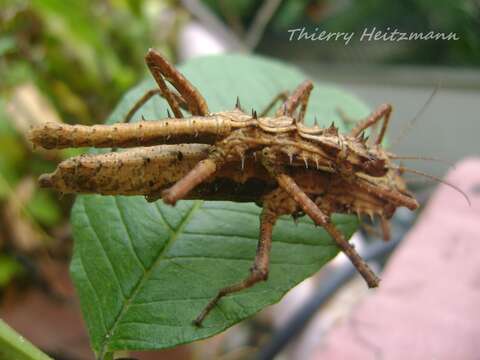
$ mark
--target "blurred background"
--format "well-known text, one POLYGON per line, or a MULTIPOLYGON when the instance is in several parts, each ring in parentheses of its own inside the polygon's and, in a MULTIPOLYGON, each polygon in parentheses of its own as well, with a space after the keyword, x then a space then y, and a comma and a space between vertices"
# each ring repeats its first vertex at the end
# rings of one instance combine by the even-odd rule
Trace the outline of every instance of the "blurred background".
MULTIPOLYGON (((40 173, 52 171, 60 160, 76 153, 71 151, 33 152, 24 135, 30 126, 45 121, 85 124, 102 123, 124 93, 147 74, 143 59, 148 48, 155 47, 175 63, 206 54, 232 52, 254 53, 277 58, 296 65, 315 81, 334 83, 356 94, 373 108, 385 102, 393 103, 395 110, 388 133, 399 134, 408 129, 394 149, 398 154, 434 156, 454 162, 466 156, 479 154, 477 139, 480 129, 478 110, 480 95, 480 2, 476 0, 405 0, 394 2, 375 0, 219 0, 162 0, 83 0, 67 2, 60 0, 0 0, 0 316, 34 343, 57 359, 88 359, 92 356, 68 272, 72 243, 68 219, 73 196, 57 197, 54 193, 37 190, 36 179, 40 173), (373 27, 382 31, 456 33, 460 40, 438 41, 360 41, 360 33, 373 27), (292 28, 309 32, 356 32, 351 42, 290 39, 292 28)), ((294 341, 295 330, 273 345, 274 334, 290 325, 284 315, 309 300, 316 288, 316 279, 300 286, 281 303, 288 311, 272 308, 212 339, 162 352, 135 354, 138 359, 249 359, 264 353, 263 358, 305 358, 306 350, 318 341, 337 315, 347 313, 353 305, 348 301, 333 303, 336 310, 320 321, 309 344, 308 331, 294 341)), ((416 168, 442 177, 449 168, 434 162, 416 163, 416 168)), ((397 239, 406 231, 414 220, 404 213, 395 225, 397 239)), ((427 200, 431 183, 416 186, 421 201, 427 200)), ((358 298, 365 289, 352 283, 350 291, 358 298)), ((300 320, 298 327, 302 329, 306 322, 300 320)), ((323 272, 319 276, 324 279, 329 277, 323 272)))

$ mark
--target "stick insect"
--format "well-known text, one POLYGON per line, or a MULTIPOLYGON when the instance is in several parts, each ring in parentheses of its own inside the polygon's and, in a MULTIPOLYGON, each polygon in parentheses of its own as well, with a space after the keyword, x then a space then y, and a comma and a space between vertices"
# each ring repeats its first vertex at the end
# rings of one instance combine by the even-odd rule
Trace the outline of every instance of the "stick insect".
POLYGON ((141 148, 99 155, 88 155, 63 161, 54 173, 40 176, 40 184, 45 187, 52 187, 62 192, 143 195, 150 201, 160 199, 171 205, 182 199, 201 198, 206 200, 225 199, 235 201, 253 201, 261 206, 259 242, 255 259, 248 275, 241 281, 219 290, 194 321, 199 327, 221 298, 267 280, 273 227, 279 216, 306 214, 318 225, 322 226, 351 261, 370 287, 378 287, 379 279, 331 221, 331 214, 335 212, 367 215, 380 221, 386 239, 389 235, 388 221, 398 207, 403 206, 415 211, 419 204, 409 192, 401 176, 404 169, 392 163, 393 155, 382 148, 381 144, 387 129, 392 107, 384 104, 358 124, 347 134, 340 134, 334 125, 325 128, 318 125, 306 126, 304 119, 313 83, 305 80, 290 95, 282 94, 275 97, 264 112, 247 114, 243 111, 238 99, 234 110, 211 113, 203 96, 185 77, 153 49, 146 54, 146 64, 159 87, 144 94, 127 114, 122 124, 88 126, 47 123, 31 131, 30 138, 33 144, 44 148, 89 147, 141 148), (160 95, 167 101, 173 113, 173 118, 130 123, 130 119, 154 95, 160 95), (366 130, 378 124, 382 126, 372 144, 364 136, 366 130), (265 115, 280 101, 284 101, 272 117, 265 115), (187 110, 192 116, 184 117, 182 110, 187 110), (177 90, 169 89, 167 81, 177 90))

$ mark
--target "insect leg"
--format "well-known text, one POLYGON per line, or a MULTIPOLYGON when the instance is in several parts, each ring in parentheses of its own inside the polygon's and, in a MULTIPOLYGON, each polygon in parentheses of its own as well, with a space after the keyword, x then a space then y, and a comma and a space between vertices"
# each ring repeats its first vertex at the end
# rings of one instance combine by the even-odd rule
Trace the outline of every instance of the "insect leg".
POLYGON ((392 110, 392 106, 389 104, 383 104, 368 117, 364 120, 358 123, 351 131, 349 135, 355 137, 361 134, 365 130, 369 127, 375 124, 382 119, 383 119, 382 127, 378 136, 375 142, 377 145, 381 143, 385 134, 389 121, 392 110))
POLYGON ((310 80, 306 80, 300 84, 277 111, 275 115, 280 116, 285 115, 292 116, 300 104, 301 106, 297 119, 299 122, 303 122, 306 111, 311 90, 313 89, 313 84, 310 80))
POLYGON ((215 150, 210 153, 206 159, 199 162, 190 172, 168 189, 162 192, 162 198, 165 203, 173 205, 179 200, 183 198, 195 187, 216 173, 222 167, 226 160, 231 161, 237 156, 236 160, 241 162, 243 169, 244 165, 244 154, 249 150, 251 145, 255 146, 255 144, 248 144, 244 146, 237 144, 238 140, 235 134, 225 138, 221 142, 217 142, 215 146, 215 150))
POLYGON ((379 283, 379 279, 355 250, 351 244, 345 239, 343 235, 331 222, 330 217, 324 214, 318 207, 295 182, 291 177, 283 173, 275 174, 279 186, 287 192, 298 204, 303 211, 317 224, 323 227, 336 242, 339 247, 346 255, 365 280, 369 287, 377 287, 379 283))
POLYGON ((205 159, 197 163, 193 169, 188 172, 184 177, 179 180, 171 187, 162 192, 162 198, 165 203, 173 205, 179 200, 183 198, 194 188, 212 175, 223 165, 224 159, 222 155, 217 152, 213 152, 205 159))
POLYGON ((391 234, 390 224, 388 220, 385 217, 381 216, 380 218, 380 222, 383 236, 383 240, 386 241, 390 240, 391 234))
POLYGON ((176 118, 181 118, 183 116, 180 110, 179 102, 172 91, 169 90, 165 82, 165 78, 176 88, 187 105, 188 109, 192 115, 199 115, 204 116, 209 113, 208 107, 204 98, 199 92, 183 75, 155 50, 150 49, 145 58, 148 67, 159 87, 163 97, 166 99, 176 118))
POLYGON ((200 326, 202 322, 208 314, 215 306, 221 298, 229 294, 246 289, 261 281, 266 281, 268 277, 270 253, 272 242, 272 233, 273 227, 277 219, 281 214, 293 212, 292 205, 295 209, 297 206, 291 197, 281 189, 278 188, 265 196, 263 203, 263 210, 260 217, 260 234, 254 263, 250 270, 250 274, 243 280, 233 285, 228 286, 220 290, 215 297, 211 300, 194 321, 195 325, 200 326))
MULTIPOLYGON (((163 96, 163 95, 160 89, 151 89, 146 92, 140 99, 138 99, 128 112, 122 121, 124 123, 130 122, 133 117, 138 110, 155 95, 163 96)), ((171 94, 175 99, 180 107, 185 110, 188 110, 187 104, 183 98, 177 93, 172 91, 171 94)))
POLYGON ((282 100, 284 102, 287 100, 288 96, 288 91, 284 91, 276 95, 271 101, 259 114, 260 117, 262 117, 266 116, 269 112, 275 105, 279 100, 282 100))

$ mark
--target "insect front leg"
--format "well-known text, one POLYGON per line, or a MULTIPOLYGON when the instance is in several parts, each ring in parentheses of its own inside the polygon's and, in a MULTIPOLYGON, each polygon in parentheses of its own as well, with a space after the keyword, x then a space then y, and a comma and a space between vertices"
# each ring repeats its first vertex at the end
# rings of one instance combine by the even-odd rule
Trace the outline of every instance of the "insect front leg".
POLYGON ((310 80, 306 80, 298 86, 290 96, 286 100, 280 108, 276 111, 276 116, 283 116, 281 115, 293 116, 298 106, 301 106, 297 119, 299 122, 303 122, 307 107, 310 94, 313 88, 313 84, 310 80))
POLYGON ((377 287, 379 283, 379 279, 355 250, 351 244, 345 239, 343 235, 331 222, 330 216, 324 214, 320 208, 308 196, 298 185, 292 177, 287 175, 283 167, 276 165, 272 161, 272 150, 266 147, 261 154, 261 162, 270 175, 275 178, 280 188, 281 188, 293 198, 303 212, 309 216, 317 225, 322 226, 333 239, 350 260, 362 276, 366 281, 369 287, 377 287))
POLYGON ((364 120, 359 122, 351 131, 349 135, 355 137, 359 135, 365 130, 379 121, 383 119, 382 127, 378 136, 374 143, 378 145, 381 143, 384 137, 389 121, 392 110, 392 106, 389 104, 383 104, 375 111, 368 117, 364 120))
POLYGON ((212 300, 205 307, 194 321, 195 325, 200 326, 203 321, 210 311, 214 308, 221 298, 228 295, 251 287, 259 282, 267 280, 269 272, 269 266, 270 254, 272 243, 272 232, 274 224, 279 216, 286 213, 293 213, 297 206, 291 197, 281 189, 277 189, 266 195, 263 201, 263 210, 260 216, 260 232, 259 241, 257 247, 255 259, 248 276, 243 280, 235 284, 222 288, 212 300))
POLYGON ((297 202, 300 207, 315 223, 324 228, 335 241, 340 248, 347 256, 365 280, 369 287, 377 287, 379 283, 379 279, 360 256, 349 242, 345 239, 343 235, 331 222, 330 217, 323 213, 319 208, 305 193, 288 174, 280 172, 276 172, 275 176, 280 187, 286 191, 297 202))

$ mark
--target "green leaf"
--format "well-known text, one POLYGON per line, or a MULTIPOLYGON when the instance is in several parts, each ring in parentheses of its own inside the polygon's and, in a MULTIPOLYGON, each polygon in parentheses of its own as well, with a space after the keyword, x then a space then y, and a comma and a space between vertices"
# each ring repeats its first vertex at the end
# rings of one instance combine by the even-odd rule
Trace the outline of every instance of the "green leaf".
MULTIPOLYGON (((215 335, 269 305, 279 301, 286 292, 304 279, 313 274, 337 254, 337 248, 323 229, 315 227, 309 219, 303 217, 297 226, 288 217, 281 218, 275 227, 269 280, 247 290, 225 297, 206 319, 202 328, 193 327, 192 321, 220 288, 245 278, 254 258, 259 229, 260 208, 255 205, 224 202, 181 201, 173 208, 160 202, 148 203, 141 197, 111 197, 92 195, 78 197, 72 212, 75 246, 71 272, 78 292, 94 350, 101 359, 117 350, 156 349, 170 347, 215 335)), ((232 109, 238 94, 244 108, 260 110, 279 92, 292 89, 307 77, 297 70, 272 60, 238 55, 227 55, 196 59, 179 68, 204 95, 212 111, 232 109)), ((325 85, 316 87, 312 94, 308 113, 309 121, 316 115, 324 125, 338 120, 335 109, 340 106, 348 115, 357 118, 365 116, 369 109, 354 97, 335 87, 325 85)), ((154 87, 153 81, 147 80, 126 95, 107 122, 118 121, 146 90, 154 87)), ((148 119, 163 119, 166 114, 166 102, 157 97, 145 105, 137 115, 137 119, 143 115, 148 119)), ((339 215, 332 220, 348 238, 355 231, 357 224, 356 218, 339 215)))
POLYGON ((14 276, 22 272, 23 270, 22 266, 13 258, 9 256, 4 254, 0 254, 0 288, 4 287, 12 280, 14 276))
POLYGON ((15 48, 16 45, 15 40, 12 36, 1 36, 0 39, 0 56, 3 56, 15 48))
POLYGON ((7 325, 4 321, 0 319, 0 359, 30 360, 53 360, 48 356, 46 355, 7 325))
POLYGON ((32 217, 41 224, 47 226, 52 226, 59 222, 62 216, 61 211, 59 207, 57 202, 52 199, 51 194, 44 192, 40 192, 38 190, 30 200, 26 206, 27 210, 32 217))

